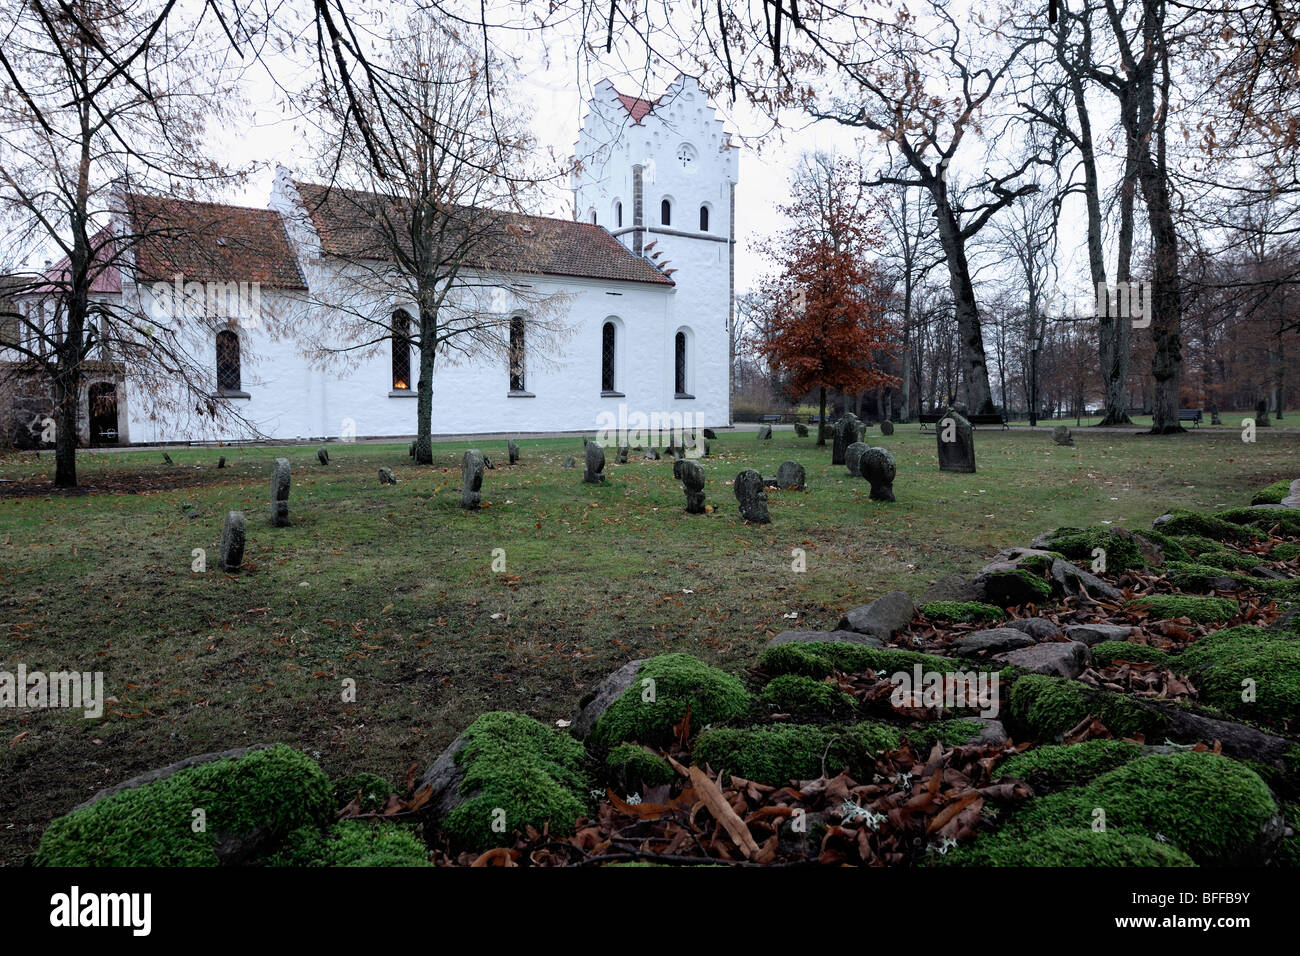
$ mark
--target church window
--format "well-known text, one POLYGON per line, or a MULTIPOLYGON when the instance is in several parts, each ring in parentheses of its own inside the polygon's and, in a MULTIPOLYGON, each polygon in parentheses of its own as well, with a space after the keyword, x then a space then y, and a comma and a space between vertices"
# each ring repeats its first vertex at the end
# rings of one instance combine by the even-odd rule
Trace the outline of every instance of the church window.
POLYGON ((590 218, 591 224, 596 225, 597 223, 597 213, 595 209, 590 210, 590 218))
POLYGON ((621 228, 623 224, 623 207, 621 202, 615 202, 615 222, 616 228, 621 228))
POLYGON ((699 213, 699 227, 701 232, 709 232, 709 210, 708 206, 701 206, 699 213))
POLYGON ((606 321, 603 326, 602 331, 602 392, 615 392, 616 330, 613 321, 606 321))
POLYGON ((667 199, 663 199, 661 203, 661 224, 665 226, 671 225, 671 202, 667 199))
POLYGON ((678 330, 675 337, 675 356, 674 363, 675 393, 677 398, 691 397, 688 392, 688 337, 685 331, 678 330))
POLYGON ((410 334, 411 316, 404 310, 397 310, 392 317, 391 343, 392 351, 392 391, 409 390, 411 387, 411 358, 410 353, 411 345, 410 334))
POLYGON ((225 328, 216 334, 216 366, 218 391, 240 392, 241 384, 241 370, 239 341, 236 332, 225 328))
POLYGON ((514 392, 526 392, 525 366, 525 322, 523 316, 516 316, 511 319, 509 337, 509 360, 510 390, 514 392))
POLYGON ((694 170, 696 162, 697 156, 696 152, 692 146, 684 143, 678 149, 676 157, 683 170, 690 172, 694 170))

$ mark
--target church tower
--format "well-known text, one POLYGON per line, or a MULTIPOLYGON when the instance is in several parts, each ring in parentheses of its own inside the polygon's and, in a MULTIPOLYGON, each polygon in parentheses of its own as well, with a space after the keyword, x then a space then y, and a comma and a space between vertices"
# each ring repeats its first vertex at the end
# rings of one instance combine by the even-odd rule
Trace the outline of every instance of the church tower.
POLYGON ((681 76, 653 101, 619 93, 608 79, 597 84, 575 148, 578 168, 572 178, 575 219, 604 227, 634 254, 649 259, 676 283, 671 316, 665 317, 663 374, 675 411, 691 412, 711 422, 730 424, 731 335, 734 318, 735 195, 738 149, 731 144, 722 121, 694 78, 681 76))

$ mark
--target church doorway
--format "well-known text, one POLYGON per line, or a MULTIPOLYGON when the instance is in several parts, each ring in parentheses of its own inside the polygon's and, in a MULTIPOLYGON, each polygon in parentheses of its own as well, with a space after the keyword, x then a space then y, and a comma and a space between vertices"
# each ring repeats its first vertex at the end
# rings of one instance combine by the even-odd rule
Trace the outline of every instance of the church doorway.
POLYGON ((115 384, 102 382, 91 385, 88 392, 89 406, 89 429, 91 445, 101 445, 118 444, 118 407, 115 384))

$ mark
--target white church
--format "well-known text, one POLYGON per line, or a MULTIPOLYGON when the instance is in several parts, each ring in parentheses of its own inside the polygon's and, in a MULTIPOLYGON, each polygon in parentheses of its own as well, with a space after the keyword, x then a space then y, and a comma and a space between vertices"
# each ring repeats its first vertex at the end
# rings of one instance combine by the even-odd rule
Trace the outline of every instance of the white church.
MULTIPOLYGON (((695 79, 682 76, 654 101, 620 94, 607 79, 596 86, 576 142, 572 220, 519 216, 519 230, 547 237, 549 251, 540 262, 523 257, 506 271, 480 272, 486 284, 529 288, 535 297, 559 292, 565 335, 550 353, 529 339, 526 305, 510 322, 510 361, 496 355, 437 362, 433 378, 433 434, 587 431, 622 415, 681 415, 698 426, 729 425, 730 330, 733 319, 737 151, 695 79)), ((97 283, 96 296, 147 312, 173 283, 244 284, 259 300, 252 309, 230 309, 195 346, 196 356, 211 367, 211 397, 238 413, 235 417, 161 414, 156 396, 111 359, 87 365, 81 439, 87 444, 393 437, 415 434, 419 353, 397 334, 346 369, 314 361, 299 339, 257 315, 290 315, 327 286, 346 288, 350 247, 336 191, 301 181, 281 166, 266 210, 141 195, 126 195, 123 212, 139 235, 143 218, 186 234, 184 248, 153 245, 125 258, 121 272, 97 283)), ((416 315, 416 307, 388 299, 373 308, 416 315)))

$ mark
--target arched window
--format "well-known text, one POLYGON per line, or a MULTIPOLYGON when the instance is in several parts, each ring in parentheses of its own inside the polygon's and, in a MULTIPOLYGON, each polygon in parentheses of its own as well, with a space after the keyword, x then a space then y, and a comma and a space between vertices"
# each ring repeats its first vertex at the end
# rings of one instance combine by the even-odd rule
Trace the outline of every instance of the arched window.
POLYGON ((614 392, 616 388, 616 331, 615 324, 611 321, 605 321, 602 330, 602 392, 614 392))
POLYGON ((591 224, 596 225, 597 223, 597 213, 595 209, 592 209, 590 213, 591 224))
POLYGON ((701 206, 699 213, 699 227, 701 232, 709 232, 709 208, 706 206, 701 206))
POLYGON ((671 225, 671 202, 667 199, 661 200, 661 224, 665 226, 671 225))
POLYGON ((675 392, 677 397, 683 397, 688 395, 688 358, 687 353, 688 345, 686 331, 677 331, 675 338, 675 360, 674 364, 675 376, 675 392))
POLYGON ((411 316, 404 310, 396 310, 392 317, 391 339, 392 357, 391 365, 392 373, 392 390, 397 391, 411 389, 411 362, 410 355, 411 345, 410 334, 411 316))
POLYGON ((615 220, 616 228, 621 228, 623 224, 623 207, 621 202, 616 202, 615 207, 615 220))
POLYGON ((526 391, 525 365, 525 319, 521 316, 516 316, 511 319, 509 338, 509 363, 510 389, 513 393, 526 391))
POLYGON ((219 391, 239 392, 241 388, 241 375, 240 352, 238 336, 233 330, 223 329, 216 334, 216 359, 217 385, 219 391))

